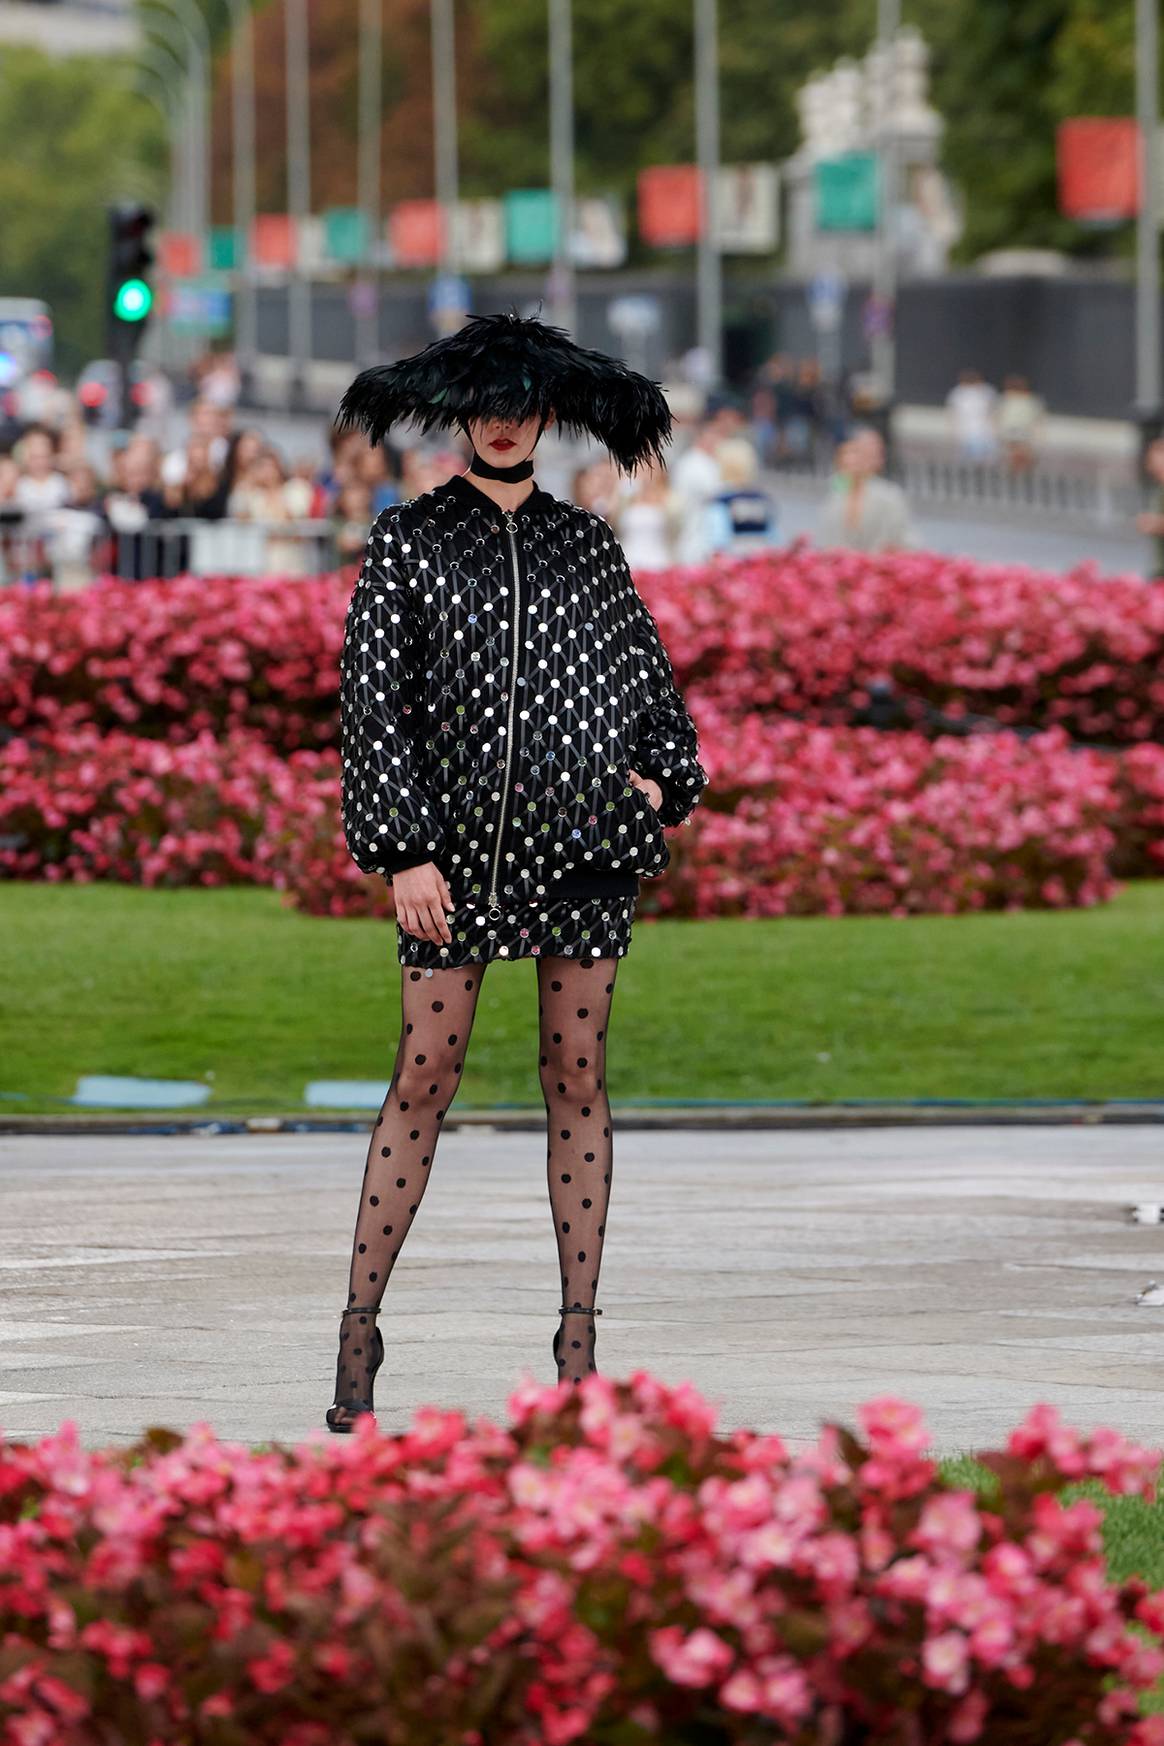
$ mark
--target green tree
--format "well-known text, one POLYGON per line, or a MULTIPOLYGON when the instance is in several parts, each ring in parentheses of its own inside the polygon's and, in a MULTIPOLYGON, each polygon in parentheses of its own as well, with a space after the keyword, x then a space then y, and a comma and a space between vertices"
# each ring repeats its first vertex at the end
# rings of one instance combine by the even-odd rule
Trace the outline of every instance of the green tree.
MULTIPOLYGON (((692 6, 675 0, 577 0, 574 9, 575 118, 578 191, 585 193, 614 189, 631 196, 639 169, 651 164, 692 161, 695 149, 692 6)), ((820 0, 812 7, 774 8, 769 0, 734 0, 720 9, 721 145, 725 161, 780 160, 799 144, 795 94, 805 79, 843 53, 867 47, 872 27, 873 0, 820 0)), ((503 187, 544 184, 549 174, 547 31, 544 0, 471 0, 487 76, 482 86, 468 93, 462 132, 466 179, 482 195, 503 187)))
POLYGON ((0 295, 43 297, 52 309, 56 331, 58 370, 69 375, 103 348, 102 304, 106 263, 107 203, 124 198, 161 199, 168 160, 162 119, 146 102, 128 95, 128 78, 116 62, 83 58, 55 60, 30 49, 7 46, 0 60, 0 211, 3 215, 3 248, 0 252, 0 295))

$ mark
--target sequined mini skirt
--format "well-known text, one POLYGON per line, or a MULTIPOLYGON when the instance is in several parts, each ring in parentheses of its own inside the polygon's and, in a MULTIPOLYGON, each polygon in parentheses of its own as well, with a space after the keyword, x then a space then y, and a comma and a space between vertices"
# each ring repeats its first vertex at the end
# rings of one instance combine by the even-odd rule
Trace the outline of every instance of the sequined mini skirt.
POLYGON ((590 898, 557 897, 540 904, 506 906, 499 920, 491 921, 484 904, 462 903, 448 918, 453 941, 433 943, 409 933, 396 923, 398 961, 403 966, 429 968, 457 967, 500 959, 551 956, 611 958, 627 955, 638 896, 606 896, 590 898))

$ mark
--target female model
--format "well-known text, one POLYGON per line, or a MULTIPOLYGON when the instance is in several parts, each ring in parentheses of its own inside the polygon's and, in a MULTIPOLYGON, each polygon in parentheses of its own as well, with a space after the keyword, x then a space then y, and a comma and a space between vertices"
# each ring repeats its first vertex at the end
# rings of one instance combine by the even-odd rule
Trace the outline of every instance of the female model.
POLYGON ((662 830, 686 822, 706 783, 694 725, 678 693, 656 623, 637 593, 619 543, 603 518, 550 496, 533 481, 532 449, 550 424, 598 438, 625 472, 662 452, 671 414, 659 387, 607 355, 577 347, 563 331, 515 314, 474 317, 457 333, 396 364, 363 371, 341 402, 340 419, 379 441, 398 419, 463 428, 474 447, 469 472, 384 511, 374 524, 347 617, 341 664, 342 798, 345 838, 357 866, 393 882, 402 983, 402 1028, 388 1095, 373 1130, 360 1199, 329 1428, 342 1433, 373 1408, 373 1381, 385 1353, 377 1319, 384 1289, 424 1194, 443 1120, 457 1090, 485 968, 494 959, 537 959, 541 1082, 548 1120, 548 1174, 563 1293, 553 1352, 561 1383, 575 1384, 594 1369, 594 1323, 581 1330, 566 1317, 593 1317, 612 1173, 612 1124, 605 1084, 605 1042, 618 959, 627 952, 640 878, 659 876, 671 858, 662 830))

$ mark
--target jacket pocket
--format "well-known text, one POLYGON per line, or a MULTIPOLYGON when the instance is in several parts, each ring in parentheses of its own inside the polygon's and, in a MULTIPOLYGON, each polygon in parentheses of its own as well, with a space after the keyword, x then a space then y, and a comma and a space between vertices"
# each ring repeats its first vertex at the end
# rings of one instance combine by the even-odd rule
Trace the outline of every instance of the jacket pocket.
POLYGON ((628 765, 620 765, 614 781, 615 810, 605 815, 615 823, 603 833, 610 837, 615 846, 613 850, 626 865, 645 876, 653 876, 662 872, 670 862, 671 857, 658 812, 645 793, 630 781, 628 765))

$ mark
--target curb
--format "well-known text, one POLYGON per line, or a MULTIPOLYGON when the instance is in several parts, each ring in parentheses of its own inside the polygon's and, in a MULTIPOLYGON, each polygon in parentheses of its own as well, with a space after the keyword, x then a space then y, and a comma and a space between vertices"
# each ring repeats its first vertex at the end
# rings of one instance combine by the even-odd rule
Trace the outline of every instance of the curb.
MULTIPOLYGON (((879 1103, 874 1101, 817 1105, 792 1103, 717 1105, 710 1099, 705 1105, 612 1106, 621 1131, 670 1129, 798 1131, 901 1127, 1043 1127, 1113 1125, 1164 1125, 1164 1100, 1089 1102, 973 1102, 879 1103)), ((0 1135, 38 1135, 187 1134, 197 1137, 244 1134, 358 1132, 370 1129, 372 1113, 326 1116, 296 1114, 228 1117, 102 1114, 0 1116, 0 1135)), ((451 1113, 442 1130, 543 1131, 546 1118, 544 1108, 502 1107, 451 1113)))

